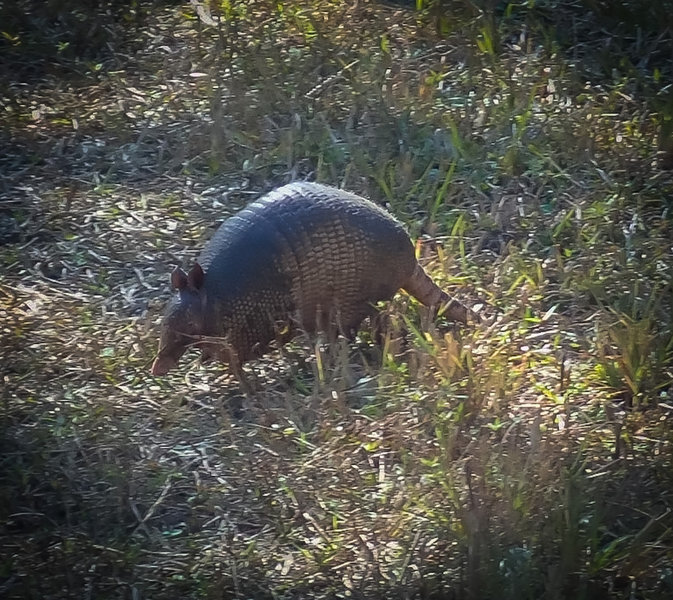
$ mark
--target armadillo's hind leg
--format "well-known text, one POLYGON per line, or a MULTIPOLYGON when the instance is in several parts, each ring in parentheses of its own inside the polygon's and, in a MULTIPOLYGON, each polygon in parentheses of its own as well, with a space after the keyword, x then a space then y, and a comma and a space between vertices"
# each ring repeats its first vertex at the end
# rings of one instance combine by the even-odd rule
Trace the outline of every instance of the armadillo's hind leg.
POLYGON ((457 300, 452 298, 445 292, 439 288, 423 269, 421 265, 417 263, 415 268, 408 282, 403 287, 407 292, 416 298, 425 305, 438 311, 436 313, 445 315, 448 319, 464 323, 473 322, 480 322, 481 319, 478 314, 457 300))

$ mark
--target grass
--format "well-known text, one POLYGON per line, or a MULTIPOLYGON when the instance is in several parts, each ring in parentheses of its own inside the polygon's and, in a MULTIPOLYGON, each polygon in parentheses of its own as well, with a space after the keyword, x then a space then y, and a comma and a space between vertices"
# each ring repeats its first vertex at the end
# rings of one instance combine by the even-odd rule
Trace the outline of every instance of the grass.
POLYGON ((223 2, 198 17, 192 5, 152 5, 144 23, 124 31, 121 7, 98 17, 120 45, 91 45, 78 63, 75 43, 89 28, 75 28, 73 44, 53 55, 32 56, 58 27, 22 29, 38 12, 25 11, 15 31, 0 100, 5 116, 1 224, 12 222, 0 251, 0 367, 2 378, 0 592, 7 598, 344 598, 666 598, 673 592, 671 423, 672 353, 670 174, 658 134, 665 121, 670 65, 661 58, 670 33, 647 20, 638 32, 603 3, 547 2, 510 4, 502 14, 482 3, 462 2, 451 14, 438 3, 424 3, 418 10, 376 2, 223 2), (342 186, 387 205, 419 240, 418 255, 437 283, 486 315, 485 325, 464 330, 435 319, 404 293, 384 307, 383 343, 377 348, 366 328, 354 344, 302 339, 245 367, 258 392, 248 397, 221 366, 197 367, 189 356, 169 378, 148 377, 172 265, 188 263, 222 219, 275 185, 301 177, 342 186), (45 64, 47 75, 39 85, 30 77, 45 64), (132 57, 121 42, 143 49, 132 57))

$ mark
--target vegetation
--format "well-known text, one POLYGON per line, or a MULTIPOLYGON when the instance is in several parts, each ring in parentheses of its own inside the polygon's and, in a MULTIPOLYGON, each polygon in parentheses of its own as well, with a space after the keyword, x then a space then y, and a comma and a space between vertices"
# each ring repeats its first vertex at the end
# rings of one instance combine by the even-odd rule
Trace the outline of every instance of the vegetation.
POLYGON ((670 3, 587 0, 352 2, 329 0, 224 0, 216 3, 21 1, 1 4, 0 127, 0 363, 2 410, 0 441, 0 594, 5 598, 256 598, 655 599, 673 596, 673 226, 673 105, 670 3), (388 307, 384 343, 377 347, 366 328, 355 344, 301 340, 246 367, 257 392, 246 396, 223 367, 188 364, 164 379, 148 376, 172 265, 189 263, 222 219, 270 188, 298 177, 342 186, 386 205, 409 226, 424 262, 437 282, 488 317, 485 325, 464 330, 430 318, 402 293, 388 307))

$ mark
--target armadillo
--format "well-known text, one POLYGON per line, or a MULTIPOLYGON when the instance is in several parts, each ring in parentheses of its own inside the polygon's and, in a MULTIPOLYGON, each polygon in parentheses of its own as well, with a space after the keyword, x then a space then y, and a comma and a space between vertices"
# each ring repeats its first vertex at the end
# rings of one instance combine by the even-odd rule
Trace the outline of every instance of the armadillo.
POLYGON ((401 288, 427 306, 444 308, 444 314, 452 320, 466 322, 480 319, 473 311, 450 297, 435 284, 417 261, 413 244, 402 224, 384 209, 367 199, 342 190, 315 183, 295 182, 272 191, 225 221, 216 232, 188 273, 177 266, 171 275, 172 286, 178 292, 168 306, 162 325, 159 349, 151 369, 153 375, 163 375, 176 366, 181 356, 189 347, 199 347, 203 359, 214 358, 234 366, 263 354, 273 340, 285 341, 297 328, 312 334, 333 325, 346 334, 357 330, 362 321, 373 312, 373 303, 391 298, 401 288))

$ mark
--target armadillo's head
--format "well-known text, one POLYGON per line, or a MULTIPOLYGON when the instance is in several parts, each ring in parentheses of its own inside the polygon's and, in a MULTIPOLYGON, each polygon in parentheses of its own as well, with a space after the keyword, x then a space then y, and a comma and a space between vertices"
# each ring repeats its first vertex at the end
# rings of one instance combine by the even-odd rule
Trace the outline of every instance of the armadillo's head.
POLYGON ((171 274, 172 287, 179 292, 169 305, 162 323, 161 334, 158 353, 151 367, 151 373, 156 376, 165 374, 177 365, 180 358, 188 348, 197 345, 200 337, 206 334, 205 325, 206 318, 204 313, 206 304, 205 293, 203 287, 204 273, 201 267, 197 262, 187 274, 177 266, 171 274))

